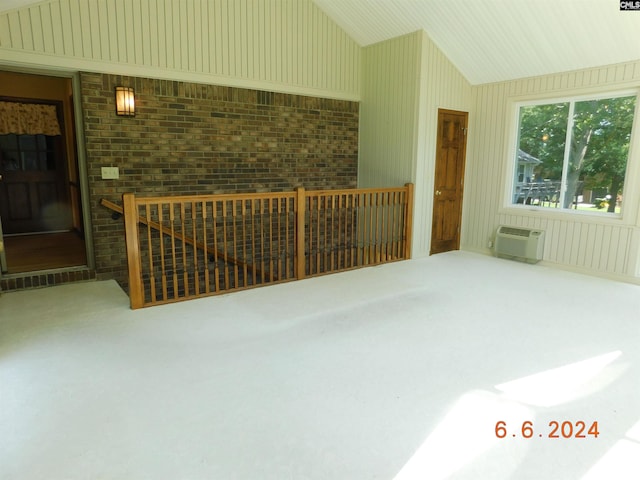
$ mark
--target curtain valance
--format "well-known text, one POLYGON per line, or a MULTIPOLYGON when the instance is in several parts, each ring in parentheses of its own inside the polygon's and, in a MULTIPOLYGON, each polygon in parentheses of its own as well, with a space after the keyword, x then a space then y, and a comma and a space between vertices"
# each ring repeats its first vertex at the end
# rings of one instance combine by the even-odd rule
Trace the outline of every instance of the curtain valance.
POLYGON ((61 130, 57 117, 55 105, 23 103, 0 101, 0 135, 13 134, 45 135, 50 136, 61 135, 61 130))

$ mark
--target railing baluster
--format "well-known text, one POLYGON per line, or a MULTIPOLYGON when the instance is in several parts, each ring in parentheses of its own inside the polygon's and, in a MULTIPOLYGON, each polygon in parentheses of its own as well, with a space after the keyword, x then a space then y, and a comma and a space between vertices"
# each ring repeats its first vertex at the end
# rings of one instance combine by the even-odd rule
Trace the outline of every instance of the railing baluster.
POLYGON ((402 249, 403 243, 404 217, 404 194, 402 191, 398 196, 398 223, 396 231, 397 243, 397 253, 399 258, 403 258, 403 253, 402 249))
POLYGON ((332 236, 330 223, 331 219, 331 194, 324 194, 324 237, 325 241, 324 256, 324 266, 323 273, 331 272, 332 240, 332 236))
MULTIPOLYGON (((408 220, 407 215, 407 211, 405 207, 405 209, 404 226, 406 227, 408 220)), ((403 251, 403 256, 406 256, 406 244, 407 243, 403 242, 403 246, 405 249, 405 251, 403 251)), ((406 203, 406 193, 405 195, 405 205, 406 203)))
POLYGON ((159 233, 158 233, 160 249, 161 270, 162 294, 162 300, 166 301, 168 297, 167 292, 166 262, 165 257, 165 252, 163 232, 164 228, 163 219, 163 205, 160 201, 157 205, 158 213, 158 217, 159 233))
POLYGON ((388 222, 389 220, 388 232, 389 244, 390 256, 389 260, 395 260, 396 258, 394 247, 394 238, 393 231, 395 222, 396 200, 396 191, 390 192, 389 197, 390 208, 388 222))
POLYGON ((403 201, 403 195, 401 191, 397 195, 396 220, 396 225, 394 231, 396 242, 396 255, 398 258, 402 258, 401 250, 402 236, 402 229, 403 223, 402 216, 404 208, 403 201))
POLYGON ((155 285, 155 277, 154 273, 153 252, 152 237, 151 228, 151 218, 150 209, 151 205, 147 204, 145 207, 145 210, 147 222, 147 240, 148 246, 149 268, 150 295, 151 302, 156 302, 155 285))
POLYGON ((364 225, 363 229, 364 233, 364 241, 363 264, 365 265, 369 264, 371 244, 371 218, 370 193, 365 193, 364 196, 363 214, 364 220, 364 225))
POLYGON ((396 248, 395 231, 397 219, 396 220, 397 202, 396 193, 395 191, 391 194, 391 206, 389 224, 389 235, 391 251, 391 258, 395 259, 397 256, 396 248))
POLYGON ((385 195, 383 191, 378 194, 378 207, 379 213, 378 217, 379 221, 378 229, 379 235, 379 250, 378 263, 382 262, 386 255, 384 246, 385 240, 384 232, 385 220, 385 210, 386 206, 385 201, 385 195))
POLYGON ((284 272, 283 279, 288 279, 290 275, 289 264, 290 261, 289 256, 289 222, 290 206, 290 202, 288 198, 285 198, 285 223, 284 246, 284 272))
POLYGON ((322 233, 321 228, 321 197, 322 196, 318 195, 313 197, 316 202, 316 207, 315 213, 316 217, 316 244, 315 248, 316 254, 316 268, 315 273, 317 274, 321 273, 321 257, 322 253, 321 246, 321 237, 322 233))
POLYGON ((410 183, 405 184, 406 200, 406 222, 404 226, 404 239, 403 244, 406 250, 403 258, 407 259, 411 258, 412 237, 413 225, 413 203, 414 185, 410 183))
POLYGON ((374 224, 373 234, 374 238, 374 253, 373 257, 374 259, 373 263, 376 264, 380 263, 382 255, 382 226, 381 226, 383 210, 381 193, 377 192, 373 194, 374 202, 373 220, 374 224))
POLYGON ((398 209, 398 228, 397 232, 398 238, 398 258, 404 258, 404 226, 407 222, 407 219, 405 217, 405 207, 404 209, 405 195, 403 191, 400 194, 398 209))
MULTIPOLYGON (((251 238, 252 246, 251 250, 252 260, 252 265, 256 265, 256 239, 257 235, 255 222, 256 214, 256 203, 260 200, 256 199, 251 199, 251 238)), ((257 275, 256 268, 252 268, 252 284, 256 286, 257 280, 257 275)))
POLYGON ((228 254, 227 222, 227 201, 223 201, 222 204, 223 230, 223 249, 224 271, 224 289, 228 289, 232 288, 230 284, 230 280, 228 264, 227 259, 228 254))
POLYGON ((327 218, 328 214, 327 199, 327 194, 320 195, 321 200, 319 208, 319 214, 321 219, 322 239, 321 254, 321 258, 320 265, 321 263, 320 273, 324 273, 328 270, 327 262, 328 258, 327 253, 328 248, 327 245, 327 218))
POLYGON ((247 220, 246 215, 247 214, 246 207, 246 200, 240 200, 241 204, 242 226, 242 251, 244 263, 243 268, 243 286, 248 286, 248 269, 247 246, 246 223, 247 220))
POLYGON ((337 197, 336 207, 336 219, 331 227, 336 233, 336 270, 338 271, 342 270, 342 250, 343 248, 340 242, 340 233, 342 233, 342 222, 340 221, 342 217, 342 194, 338 194, 333 197, 335 198, 337 197))
POLYGON ((393 209, 391 212, 391 256, 394 258, 398 258, 398 239, 397 235, 398 221, 398 192, 393 192, 393 209))
POLYGON ((343 246, 342 251, 342 268, 346 270, 348 267, 348 256, 350 248, 350 243, 348 234, 349 204, 349 195, 345 193, 342 197, 343 198, 342 217, 342 222, 339 227, 342 232, 342 242, 343 246))
POLYGON ((132 195, 127 197, 129 211, 125 215, 130 288, 133 308, 245 288, 255 285, 285 281, 291 278, 301 278, 402 259, 411 257, 413 185, 407 184, 404 188, 388 189, 361 189, 306 192, 302 187, 294 193, 269 193, 136 198, 132 195), (146 229, 138 231, 138 223, 144 224, 146 229), (143 268, 141 260, 144 255, 148 257, 143 268))
POLYGON ((214 200, 212 204, 212 224, 213 244, 214 266, 214 288, 215 292, 220 292, 220 273, 218 261, 218 254, 219 250, 218 243, 218 232, 217 223, 218 219, 217 212, 219 201, 214 200))
POLYGON ((208 214, 207 216, 208 205, 208 201, 202 201, 202 224, 203 246, 204 277, 205 285, 205 291, 207 294, 211 293, 210 284, 209 259, 208 252, 207 226, 207 222, 208 214))
POLYGON ((179 298, 178 273, 177 260, 175 238, 175 204, 172 202, 169 203, 170 213, 171 232, 170 234, 171 240, 172 260, 173 282, 173 287, 174 293, 173 298, 179 298))
POLYGON ((385 244, 386 240, 385 231, 385 217, 386 209, 385 196, 385 192, 380 192, 378 195, 379 224, 378 228, 379 234, 379 252, 378 263, 385 261, 386 257, 386 248, 385 244))
POLYGON ((367 205, 365 209, 366 213, 365 214, 367 218, 367 241, 366 239, 367 249, 366 264, 368 265, 372 263, 373 251, 373 194, 370 192, 365 195, 365 201, 367 205))
POLYGON ((269 281, 273 282, 274 278, 273 269, 274 271, 273 256, 273 220, 272 216, 273 210, 273 199, 269 198, 267 203, 268 209, 267 217, 269 225, 269 246, 268 244, 269 252, 269 281))
POLYGON ((333 272, 336 268, 336 264, 335 260, 338 253, 337 249, 337 245, 334 245, 334 241, 333 234, 336 230, 335 226, 336 214, 336 195, 328 195, 331 199, 331 219, 329 227, 329 232, 327 235, 329 238, 329 253, 331 260, 331 269, 328 271, 333 272))
MULTIPOLYGON (((187 263, 187 259, 186 246, 183 241, 182 246, 182 257, 183 279, 183 284, 185 298, 189 296, 189 277, 187 263)), ((185 205, 184 201, 180 201, 180 215, 181 235, 185 236, 185 218, 186 214, 185 209, 185 205)))
MULTIPOLYGON (((313 236, 313 227, 314 223, 313 219, 314 213, 314 209, 312 208, 313 202, 313 197, 309 195, 308 199, 308 207, 307 209, 309 217, 309 223, 308 221, 309 229, 308 241, 309 263, 309 275, 313 274, 313 266, 314 262, 312 257, 314 249, 313 236)), ((303 202, 306 206, 307 201, 303 202)))
MULTIPOLYGON (((199 272, 199 268, 198 255, 197 248, 193 248, 194 267, 194 283, 195 295, 200 295, 199 272)), ((192 226, 192 236, 194 243, 197 243, 197 224, 197 202, 192 202, 191 214, 192 226)))
POLYGON ((324 228, 323 233, 324 246, 323 247, 323 256, 322 273, 326 272, 328 269, 328 252, 330 247, 328 243, 328 231, 327 224, 329 215, 328 200, 328 195, 322 195, 324 209, 322 209, 323 223, 324 228))
POLYGON ((140 308, 144 306, 144 291, 142 279, 139 232, 138 227, 139 219, 138 206, 134 193, 125 193, 123 196, 123 208, 125 228, 125 241, 127 256, 129 293, 130 297, 130 305, 132 309, 140 308))
POLYGON ((388 238, 387 234, 388 214, 389 205, 388 200, 388 196, 387 192, 381 192, 381 207, 382 211, 381 215, 380 236, 381 247, 380 250, 380 262, 386 262, 388 257, 388 246, 387 242, 388 238))
POLYGON ((260 245, 261 271, 261 283, 265 283, 265 248, 264 233, 265 229, 264 222, 264 216, 265 200, 261 200, 259 208, 260 214, 259 218, 260 220, 260 239, 259 237, 260 245))
POLYGON ((385 207, 384 200, 384 192, 380 192, 376 194, 377 198, 377 213, 376 217, 377 221, 376 223, 377 240, 378 248, 377 246, 378 254, 376 255, 377 263, 381 263, 383 258, 384 236, 384 211, 385 207))
POLYGON ((277 233, 276 256, 276 278, 278 279, 282 278, 282 257, 280 253, 282 248, 282 234, 281 227, 282 229, 281 220, 281 199, 276 197, 276 205, 277 233))
POLYGON ((382 225, 383 205, 382 203, 383 199, 383 194, 379 192, 374 194, 376 206, 375 207, 375 257, 375 262, 376 264, 380 263, 382 255, 382 225))
POLYGON ((358 206, 358 201, 359 195, 354 193, 351 199, 351 213, 350 217, 351 221, 351 246, 350 267, 354 268, 357 264, 358 248, 358 228, 357 224, 359 219, 357 210, 358 206))
MULTIPOLYGON (((311 209, 305 209, 307 202, 307 196, 304 187, 297 187, 295 195, 294 212, 295 216, 294 233, 294 246, 295 244, 294 258, 295 278, 299 280, 305 278, 306 274, 305 236, 305 219, 307 211, 310 213, 311 209)), ((309 255, 311 254, 311 244, 310 242, 309 255)), ((311 233, 311 226, 309 230, 311 233)), ((310 256, 309 263, 311 263, 310 256)))
POLYGON ((381 227, 381 261, 387 261, 389 256, 388 249, 388 239, 387 230, 389 210, 388 192, 382 192, 382 204, 381 227))
MULTIPOLYGON (((233 237, 233 257, 236 258, 238 257, 237 246, 237 225, 236 221, 237 215, 237 203, 236 199, 231 201, 232 209, 232 215, 233 237)), ((237 262, 234 262, 234 288, 239 288, 239 273, 238 266, 237 262)))

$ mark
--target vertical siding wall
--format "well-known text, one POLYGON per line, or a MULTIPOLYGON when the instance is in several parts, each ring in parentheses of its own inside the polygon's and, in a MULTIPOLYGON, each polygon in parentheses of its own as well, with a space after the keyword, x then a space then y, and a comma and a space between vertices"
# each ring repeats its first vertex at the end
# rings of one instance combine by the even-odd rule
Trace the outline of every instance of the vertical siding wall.
MULTIPOLYGON (((467 159, 467 184, 463 219, 462 248, 489 253, 488 242, 493 238, 497 225, 504 224, 540 228, 546 231, 544 260, 570 268, 619 277, 637 276, 640 221, 637 215, 640 156, 638 149, 632 150, 629 162, 633 167, 625 183, 625 205, 628 211, 623 220, 604 219, 591 216, 522 211, 504 208, 504 195, 509 154, 508 145, 512 125, 511 104, 518 98, 537 95, 551 98, 588 91, 607 91, 640 86, 640 62, 625 64, 481 86, 473 88, 474 102, 467 159)), ((634 131, 635 143, 639 146, 640 125, 636 125, 634 131)))
POLYGON ((415 193, 413 257, 428 256, 430 245, 433 185, 437 131, 437 109, 442 108, 469 111, 471 103, 471 86, 428 37, 424 31, 415 33, 363 48, 363 80, 360 125, 360 156, 358 178, 359 186, 398 186, 410 181, 415 183, 415 193))
POLYGON ((41 66, 107 73, 133 75, 234 86, 355 100, 359 98, 360 80, 360 47, 342 30, 309 0, 51 0, 0 15, 0 63, 41 66))
POLYGON ((420 34, 411 34, 363 48, 363 83, 361 104, 359 186, 364 187, 399 186, 415 179, 415 153, 419 95, 420 34))
MULTIPOLYGON (((415 205, 414 214, 414 238, 413 245, 414 257, 429 255, 431 241, 433 198, 437 135, 437 117, 439 108, 470 112, 472 104, 472 88, 466 79, 424 32, 420 32, 422 37, 420 115, 418 133, 415 205)), ((469 200, 464 192, 463 204, 469 200)))

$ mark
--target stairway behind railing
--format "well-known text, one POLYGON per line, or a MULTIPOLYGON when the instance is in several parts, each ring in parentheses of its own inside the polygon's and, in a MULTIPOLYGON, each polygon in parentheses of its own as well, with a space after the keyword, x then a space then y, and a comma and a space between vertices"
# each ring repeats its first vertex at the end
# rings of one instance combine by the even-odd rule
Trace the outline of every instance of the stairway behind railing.
POLYGON ((123 194, 131 308, 161 304, 329 273, 410 258, 413 184, 398 188, 307 191, 300 187, 293 192, 160 197, 137 197, 131 193, 123 194))

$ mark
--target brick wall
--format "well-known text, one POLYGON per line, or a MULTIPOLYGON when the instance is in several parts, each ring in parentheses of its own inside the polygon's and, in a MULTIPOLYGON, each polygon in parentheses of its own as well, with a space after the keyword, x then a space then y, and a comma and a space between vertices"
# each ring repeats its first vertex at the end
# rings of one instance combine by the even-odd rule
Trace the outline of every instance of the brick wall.
POLYGON ((355 188, 357 179, 358 137, 358 102, 344 101, 218 86, 90 73, 82 73, 81 78, 82 100, 97 278, 114 278, 125 287, 127 274, 123 222, 112 220, 110 211, 98 205, 102 197, 121 205, 121 193, 134 192, 139 195, 221 193, 289 190, 301 185, 308 189, 355 188), (136 117, 118 117, 115 113, 114 88, 119 85, 135 87, 136 117), (118 180, 102 180, 101 173, 102 166, 118 166, 120 175, 118 180))

